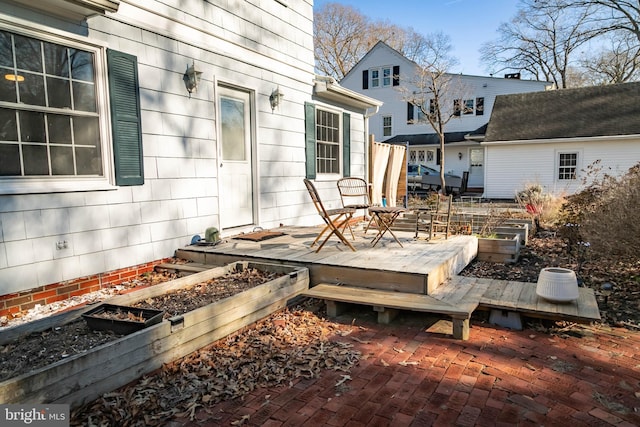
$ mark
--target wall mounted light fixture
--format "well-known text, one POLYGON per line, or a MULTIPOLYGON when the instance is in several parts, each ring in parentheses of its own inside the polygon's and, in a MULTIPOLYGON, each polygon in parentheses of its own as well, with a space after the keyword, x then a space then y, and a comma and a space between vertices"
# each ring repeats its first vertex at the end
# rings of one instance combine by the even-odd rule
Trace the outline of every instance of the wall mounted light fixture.
POLYGON ((183 76, 183 80, 190 97, 192 92, 197 92, 197 88, 202 74, 202 72, 195 68, 195 61, 193 61, 192 65, 188 66, 186 71, 183 76))
POLYGON ((459 152, 458 155, 459 160, 461 160, 463 156, 463 153, 461 152, 459 152))
POLYGON ((273 90, 269 97, 270 107, 271 105, 272 112, 278 107, 284 95, 280 90, 278 85, 278 87, 277 88, 273 90))

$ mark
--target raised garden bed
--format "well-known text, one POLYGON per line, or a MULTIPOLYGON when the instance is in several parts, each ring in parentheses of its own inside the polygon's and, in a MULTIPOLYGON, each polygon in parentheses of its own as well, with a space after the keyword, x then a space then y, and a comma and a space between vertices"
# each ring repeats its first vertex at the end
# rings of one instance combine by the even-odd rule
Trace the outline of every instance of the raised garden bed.
POLYGON ((520 247, 520 234, 505 234, 497 233, 489 237, 478 237, 478 250, 477 259, 481 261, 488 261, 502 263, 516 263, 519 257, 520 247))
MULTIPOLYGON (((182 314, 175 315, 157 324, 100 345, 86 352, 74 355, 24 374, 0 382, 0 403, 66 403, 75 407, 92 400, 104 393, 118 388, 139 377, 211 343, 286 306, 287 302, 309 286, 309 277, 307 268, 261 263, 238 262, 223 266, 109 299, 108 304, 131 306, 155 298, 161 298, 170 292, 190 287, 211 279, 224 276, 230 272, 251 268, 278 273, 278 278, 221 300, 182 314)), ((10 334, 13 338, 36 331, 49 331, 73 321, 95 307, 88 307, 13 328, 10 334)), ((1 344, 7 344, 7 338, 3 334, 1 344)))

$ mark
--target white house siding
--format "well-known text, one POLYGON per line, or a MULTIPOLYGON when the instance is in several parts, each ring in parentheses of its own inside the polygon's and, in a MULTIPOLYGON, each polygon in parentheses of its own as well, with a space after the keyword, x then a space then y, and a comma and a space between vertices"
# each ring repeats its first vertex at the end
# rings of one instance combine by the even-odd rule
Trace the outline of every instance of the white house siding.
POLYGON ((588 166, 599 160, 602 173, 618 176, 627 172, 629 168, 640 162, 640 137, 603 137, 586 139, 558 140, 541 142, 509 143, 502 142, 486 144, 485 173, 485 197, 492 199, 513 199, 516 193, 529 184, 541 184, 546 192, 559 196, 576 193, 585 187, 585 177, 587 186, 593 176, 586 174, 588 166), (568 181, 557 179, 557 162, 558 152, 578 152, 578 175, 576 180, 568 181))
MULTIPOLYGON (((403 99, 403 93, 399 88, 404 86, 409 92, 418 89, 412 82, 413 77, 417 71, 417 65, 384 44, 378 44, 340 81, 341 86, 385 102, 378 113, 371 117, 369 125, 371 133, 375 135, 377 140, 381 141, 390 138, 383 135, 382 116, 392 116, 392 135, 434 133, 433 128, 427 123, 407 124, 407 103, 403 99), (386 66, 391 67, 395 65, 400 66, 400 79, 399 86, 392 86, 362 89, 362 71, 386 66)), ((451 119, 445 128, 446 132, 472 131, 479 128, 488 122, 496 96, 504 94, 544 91, 551 83, 538 81, 500 78, 485 76, 462 75, 454 74, 451 86, 453 90, 468 99, 480 97, 484 97, 484 114, 480 116, 469 115, 451 119)), ((448 104, 445 108, 453 108, 448 104)))
MULTIPOLYGON (((405 87, 405 93, 419 89, 413 84, 414 76, 418 69, 416 64, 385 44, 379 43, 341 80, 340 84, 344 87, 384 102, 377 113, 370 118, 369 125, 370 133, 374 134, 377 141, 383 141, 397 135, 434 134, 434 129, 427 123, 407 123, 407 103, 403 98, 401 87, 405 87), (375 68, 400 66, 400 75, 399 86, 391 86, 363 89, 362 80, 362 71, 375 68), (387 116, 391 116, 392 132, 390 136, 383 136, 383 118, 387 116)), ((484 115, 465 115, 453 118, 445 125, 445 132, 471 132, 487 124, 497 95, 541 91, 550 87, 550 82, 501 78, 486 76, 463 75, 453 74, 451 87, 457 98, 469 99, 484 98, 484 115)), ((470 141, 467 147, 446 148, 445 161, 446 172, 451 172, 461 176, 463 171, 469 170, 469 161, 468 150, 478 144, 470 141), (458 160, 458 152, 463 152, 463 160, 458 160)), ((410 150, 437 149, 435 145, 411 145, 410 150)), ((426 163, 431 167, 440 168, 434 163, 426 163)), ((454 104, 442 106, 451 110, 454 104)))
MULTIPOLYGON (((218 173, 217 166, 215 84, 221 83, 233 84, 254 92, 259 225, 265 227, 296 223, 312 222, 312 208, 303 192, 304 160, 304 102, 310 100, 313 75, 312 0, 282 3, 273 0, 237 1, 122 0, 117 13, 91 17, 82 25, 43 15, 0 1, 1 19, 24 22, 46 32, 45 22, 75 40, 89 39, 137 57, 141 100, 145 182, 143 186, 113 187, 106 191, 66 192, 32 194, 0 194, 0 295, 161 259, 173 255, 175 249, 188 243, 194 234, 203 235, 206 228, 219 225, 218 173), (193 59, 203 74, 198 91, 189 98, 181 77, 193 59), (272 113, 268 99, 270 92, 278 86, 285 95, 279 109, 272 113), (58 241, 67 241, 67 248, 55 249, 58 241)), ((353 120, 352 130, 359 128, 353 120)))

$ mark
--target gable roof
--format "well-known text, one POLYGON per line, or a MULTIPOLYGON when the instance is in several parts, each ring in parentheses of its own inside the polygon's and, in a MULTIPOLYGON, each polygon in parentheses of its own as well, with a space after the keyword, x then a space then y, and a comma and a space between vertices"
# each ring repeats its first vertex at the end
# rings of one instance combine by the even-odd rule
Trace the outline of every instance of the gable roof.
POLYGON ((418 67, 417 63, 409 59, 400 52, 393 48, 383 41, 379 40, 355 65, 344 75, 341 81, 348 77, 357 69, 360 64, 366 60, 369 56, 373 55, 375 51, 382 49, 386 49, 394 54, 401 60, 411 64, 416 67, 418 67))
POLYGON ((619 84, 506 95, 497 96, 491 115, 484 141, 504 141, 549 139, 640 134, 640 82, 619 84))

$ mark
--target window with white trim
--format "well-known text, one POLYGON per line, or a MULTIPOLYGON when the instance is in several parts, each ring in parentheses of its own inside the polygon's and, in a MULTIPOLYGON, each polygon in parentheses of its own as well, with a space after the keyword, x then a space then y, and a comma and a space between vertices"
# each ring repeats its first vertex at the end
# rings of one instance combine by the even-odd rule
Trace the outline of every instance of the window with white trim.
POLYGON ((573 180, 577 179, 578 153, 574 152, 570 153, 558 153, 558 180, 573 180))
POLYGON ((387 137, 392 135, 392 116, 383 116, 382 121, 383 119, 383 136, 387 137))
POLYGON ((434 161, 435 154, 434 150, 427 150, 427 162, 429 163, 433 163, 434 161))
POLYGON ((319 108, 316 108, 316 172, 319 174, 339 174, 340 170, 341 137, 342 133, 341 128, 340 114, 319 108))
POLYGON ((409 163, 416 163, 416 151, 414 150, 410 150, 409 155, 409 163))
POLYGON ((418 150, 418 161, 419 163, 423 163, 425 160, 425 151, 423 150, 418 150))
POLYGON ((379 68, 371 69, 369 74, 371 79, 370 83, 370 87, 374 88, 381 87, 387 87, 392 85, 392 78, 393 76, 392 71, 392 67, 383 67, 379 68))
POLYGON ((103 142, 101 136, 101 115, 104 110, 103 99, 97 87, 98 72, 97 63, 102 58, 100 50, 96 47, 75 45, 44 37, 38 38, 1 29, 0 37, 0 176, 4 178, 57 179, 105 177, 103 142))

